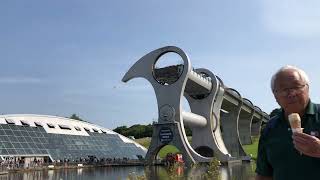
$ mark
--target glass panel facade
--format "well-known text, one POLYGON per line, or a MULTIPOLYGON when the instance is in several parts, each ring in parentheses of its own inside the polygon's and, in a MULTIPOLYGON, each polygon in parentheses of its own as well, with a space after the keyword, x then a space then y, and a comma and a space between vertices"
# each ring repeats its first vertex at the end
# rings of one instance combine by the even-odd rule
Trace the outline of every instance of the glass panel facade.
POLYGON ((9 124, 0 124, 0 155, 8 156, 9 155, 16 156, 49 154, 55 160, 62 160, 66 159, 73 160, 78 160, 81 158, 88 158, 88 156, 94 156, 98 158, 123 158, 138 159, 137 155, 145 156, 146 152, 132 143, 124 143, 117 134, 110 134, 94 132, 86 132, 90 135, 88 136, 70 135, 47 133, 43 127, 39 127, 21 126, 9 124))

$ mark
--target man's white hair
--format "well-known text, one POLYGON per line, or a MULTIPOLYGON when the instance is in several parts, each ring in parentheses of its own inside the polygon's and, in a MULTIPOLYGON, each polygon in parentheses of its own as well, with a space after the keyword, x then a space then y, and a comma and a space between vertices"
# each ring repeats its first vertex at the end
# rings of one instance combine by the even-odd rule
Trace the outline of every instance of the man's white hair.
POLYGON ((272 76, 271 83, 271 89, 274 93, 275 89, 275 81, 279 73, 280 74, 282 72, 289 70, 294 70, 292 71, 298 72, 299 75, 305 83, 309 85, 310 82, 309 79, 308 75, 301 69, 297 67, 291 65, 287 65, 282 67, 272 76))

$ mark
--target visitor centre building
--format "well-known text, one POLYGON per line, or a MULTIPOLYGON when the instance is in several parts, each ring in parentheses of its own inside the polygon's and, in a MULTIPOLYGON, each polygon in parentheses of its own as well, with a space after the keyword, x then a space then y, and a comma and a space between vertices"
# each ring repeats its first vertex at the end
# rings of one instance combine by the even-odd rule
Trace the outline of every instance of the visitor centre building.
POLYGON ((9 158, 19 158, 32 160, 36 158, 48 162, 74 161, 78 162, 84 159, 91 157, 98 159, 139 159, 144 158, 147 151, 145 148, 132 140, 121 135, 113 131, 88 122, 61 117, 42 115, 20 114, 16 114, 12 115, 0 115, 0 161, 9 158))

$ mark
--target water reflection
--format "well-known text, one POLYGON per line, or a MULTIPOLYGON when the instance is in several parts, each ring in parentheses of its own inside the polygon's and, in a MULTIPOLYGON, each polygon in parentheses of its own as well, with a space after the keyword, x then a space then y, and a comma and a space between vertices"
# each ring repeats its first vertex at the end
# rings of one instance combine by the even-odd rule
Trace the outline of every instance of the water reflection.
POLYGON ((226 166, 221 166, 219 169, 219 177, 212 177, 208 176, 208 166, 195 166, 191 168, 177 167, 173 168, 169 168, 158 166, 142 167, 144 166, 126 167, 105 167, 89 168, 75 169, 53 170, 34 171, 30 172, 18 173, 11 173, 7 175, 0 175, 0 180, 59 180, 80 180, 117 179, 115 180, 124 179, 160 179, 158 180, 167 179, 206 179, 235 180, 249 180, 254 179, 254 175, 255 163, 244 163, 242 164, 234 164, 226 166))
POLYGON ((221 175, 221 180, 227 180, 231 179, 231 180, 235 179, 240 180, 253 180, 255 176, 255 171, 254 173, 255 167, 255 163, 245 163, 241 164, 241 163, 239 164, 234 164, 227 166, 225 166, 221 167, 220 171, 221 175))
POLYGON ((159 166, 146 167, 145 171, 147 179, 157 179, 161 180, 168 179, 168 177, 171 179, 208 179, 231 180, 253 180, 255 176, 254 169, 255 171, 255 164, 253 163, 240 163, 236 164, 232 164, 220 167, 217 175, 208 173, 208 166, 197 166, 190 168, 184 168, 180 167, 176 168, 167 168, 159 166))
POLYGON ((128 179, 129 176, 144 176, 144 166, 136 166, 134 167, 102 167, 92 168, 72 169, 50 170, 36 171, 20 173, 12 173, 5 175, 0 175, 0 180, 86 180, 90 179, 90 180, 113 179, 128 179))

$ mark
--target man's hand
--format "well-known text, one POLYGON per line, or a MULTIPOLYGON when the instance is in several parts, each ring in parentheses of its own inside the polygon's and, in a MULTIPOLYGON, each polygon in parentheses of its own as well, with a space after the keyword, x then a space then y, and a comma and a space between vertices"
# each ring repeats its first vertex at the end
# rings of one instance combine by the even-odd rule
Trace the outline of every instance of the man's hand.
POLYGON ((320 158, 320 140, 316 137, 303 133, 295 132, 292 137, 293 139, 293 143, 296 149, 301 153, 308 156, 320 158))

